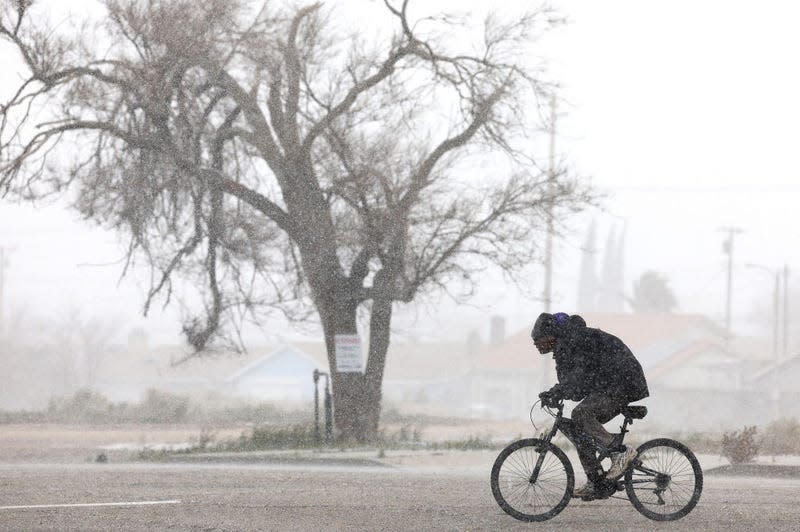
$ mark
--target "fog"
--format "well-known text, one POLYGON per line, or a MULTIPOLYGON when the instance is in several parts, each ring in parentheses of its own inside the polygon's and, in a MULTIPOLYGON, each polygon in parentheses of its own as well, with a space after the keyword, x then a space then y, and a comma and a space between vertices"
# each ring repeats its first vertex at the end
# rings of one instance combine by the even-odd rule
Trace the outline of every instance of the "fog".
MULTIPOLYGON (((743 363, 740 377, 767 370, 777 359, 771 354, 773 278, 768 272, 788 267, 788 332, 780 331, 790 346, 781 359, 794 357, 800 337, 800 302, 796 299, 800 260, 799 232, 793 216, 800 191, 800 163, 794 153, 800 114, 800 77, 793 65, 800 38, 793 25, 800 7, 783 3, 677 2, 656 6, 633 1, 608 3, 556 2, 569 23, 546 36, 542 45, 552 76, 560 84, 555 139, 556 160, 572 175, 584 176, 602 196, 598 206, 578 215, 556 221, 559 232, 553 255, 553 309, 577 314, 582 249, 591 223, 596 229, 595 273, 600 276, 606 244, 612 231, 622 252, 619 269, 624 297, 633 297, 633 283, 647 270, 665 275, 678 303, 672 313, 724 327, 728 256, 723 250, 726 226, 740 229, 733 246, 731 344, 716 331, 727 364, 743 363)), ((42 408, 51 397, 66 396, 103 380, 102 369, 135 359, 157 366, 154 376, 178 371, 169 364, 183 353, 179 306, 154 307, 146 318, 142 315, 147 273, 135 268, 122 280, 124 245, 118 234, 80 220, 64 200, 55 199, 32 205, 3 201, 0 211, 0 240, 5 260, 2 266, 2 326, 6 350, 17 349, 3 376, 15 386, 4 385, 0 405, 9 409, 42 408), (142 345, 131 347, 137 337, 146 339, 142 345)), ((490 322, 492 316, 504 318, 504 341, 526 333, 542 309, 543 268, 532 263, 517 285, 492 269, 486 271, 473 298, 457 303, 442 293, 397 306, 392 339, 398 345, 447 346, 465 351, 453 364, 468 366, 475 351, 492 353, 490 322)), ((277 314, 261 327, 249 326, 242 333, 249 354, 225 368, 231 375, 280 346, 322 341, 316 322, 289 324, 277 314)), ((413 404, 417 413, 524 419, 543 379, 535 378, 521 402, 473 400, 472 406, 454 401, 451 412, 413 404)), ((118 401, 141 401, 147 389, 161 387, 158 379, 148 374, 127 392, 108 384, 101 392, 118 401)), ((415 363, 420 379, 445 380, 459 371, 419 356, 415 363)), ((5 46, 0 55, 9 72, 20 68, 20 60, 5 46)), ((310 408, 308 383, 292 408, 310 408)), ((403 396, 387 392, 387 405, 403 411, 403 396)), ((619 309, 593 308, 593 313, 633 314, 630 304, 619 309)), ((529 344, 531 368, 543 374, 540 357, 529 344)), ((425 9, 466 5, 462 2, 427 2, 425 9)), ((713 420, 713 430, 736 427, 735 420, 713 420)), ((342 3, 346 17, 359 12, 360 2, 342 3)), ((17 76, 7 75, 0 88, 5 98, 17 76)), ((320 365, 325 358, 303 351, 320 365)), ((473 2, 470 8, 481 11, 484 3, 473 2)), ((70 2, 75 10, 90 4, 70 2)))
POLYGON ((799 4, 789 2, 553 0, 529 18, 530 0, 323 0, 318 3, 143 0, 37 0, 0 3, 0 424, 0 529, 109 530, 505 530, 515 521, 552 519, 561 530, 642 529, 643 519, 681 519, 685 529, 800 530, 800 263, 798 126, 800 122, 799 4), (582 406, 544 393, 558 381, 553 358, 545 347, 583 346, 605 363, 576 393, 605 382, 582 406), (533 346, 530 327, 543 311, 572 314, 624 341, 642 367, 650 394, 629 410, 620 400, 646 395, 637 365, 614 339, 584 328, 580 319, 555 316, 533 346))

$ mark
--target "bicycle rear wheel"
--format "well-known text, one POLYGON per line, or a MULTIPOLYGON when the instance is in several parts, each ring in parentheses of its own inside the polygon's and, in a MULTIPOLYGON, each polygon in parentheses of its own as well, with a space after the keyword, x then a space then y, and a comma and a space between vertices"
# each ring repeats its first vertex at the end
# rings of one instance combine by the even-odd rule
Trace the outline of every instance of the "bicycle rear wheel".
POLYGON ((670 439, 662 438, 646 442, 637 449, 638 454, 633 464, 625 473, 626 492, 633 506, 643 515, 656 521, 673 521, 685 516, 695 507, 701 495, 703 486, 703 474, 698 461, 693 453, 685 445, 670 439))
POLYGON ((539 439, 524 439, 512 443, 500 452, 494 464, 491 474, 491 487, 495 500, 506 513, 521 521, 542 521, 552 518, 563 510, 570 500, 574 485, 574 474, 570 461, 561 449, 550 443, 546 443, 539 439), (532 477, 538 463, 538 473, 532 482, 532 477))

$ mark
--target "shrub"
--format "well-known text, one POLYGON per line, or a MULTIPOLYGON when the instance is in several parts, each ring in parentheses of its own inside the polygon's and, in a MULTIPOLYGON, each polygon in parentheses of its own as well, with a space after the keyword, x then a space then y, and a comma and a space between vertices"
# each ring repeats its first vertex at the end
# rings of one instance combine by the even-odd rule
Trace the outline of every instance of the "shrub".
POLYGON ((737 464, 751 462, 758 453, 759 447, 755 440, 757 430, 755 426, 745 427, 739 431, 727 432, 723 434, 721 445, 722 449, 722 456, 726 457, 732 464, 737 464))
POLYGON ((75 392, 73 396, 59 400, 53 399, 49 401, 46 413, 46 418, 51 421, 60 421, 65 420, 69 422, 80 422, 85 423, 100 420, 104 421, 109 417, 109 413, 113 410, 113 405, 102 395, 87 389, 82 389, 75 392))
POLYGON ((800 454, 800 420, 787 418, 782 418, 768 424, 764 429, 764 433, 760 441, 761 451, 765 454, 777 455, 796 454, 800 454))
POLYGON ((247 451, 260 450, 310 448, 316 446, 314 428, 310 425, 297 424, 287 427, 262 426, 253 428, 249 435, 244 434, 236 441, 220 447, 224 450, 236 450, 247 451))
POLYGON ((417 444, 421 442, 423 428, 409 424, 403 424, 400 428, 393 432, 387 432, 385 429, 380 431, 378 439, 383 443, 393 445, 412 443, 417 444))
POLYGON ((145 423, 172 423, 181 422, 186 419, 189 407, 189 402, 187 398, 178 396, 153 389, 148 389, 146 395, 145 399, 138 407, 138 419, 145 423))
POLYGON ((464 451, 471 450, 481 450, 496 449, 498 448, 498 444, 492 442, 488 436, 470 435, 466 439, 460 440, 451 440, 433 443, 430 447, 435 450, 460 450, 464 451))

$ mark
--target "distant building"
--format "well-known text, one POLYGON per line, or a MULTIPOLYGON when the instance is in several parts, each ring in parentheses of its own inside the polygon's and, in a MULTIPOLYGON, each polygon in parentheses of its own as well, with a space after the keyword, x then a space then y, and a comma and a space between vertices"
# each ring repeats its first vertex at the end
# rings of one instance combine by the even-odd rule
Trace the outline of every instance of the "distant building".
POLYGON ((266 401, 288 401, 292 402, 309 401, 313 400, 314 388, 312 377, 314 370, 328 372, 327 361, 319 359, 290 344, 285 344, 245 365, 224 379, 225 389, 234 395, 266 401))
MULTIPOLYGON (((779 415, 797 415, 800 397, 795 384, 800 378, 800 358, 778 362, 755 356, 759 351, 751 346, 743 348, 727 342, 724 329, 705 316, 684 314, 615 314, 583 313, 588 325, 618 336, 629 346, 643 366, 652 395, 641 402, 650 409, 644 426, 677 428, 688 430, 712 430, 764 423, 779 415)), ((526 418, 539 393, 557 382, 551 355, 541 356, 533 345, 527 328, 506 337, 504 321, 496 317, 488 321, 491 341, 485 345, 474 331, 462 343, 393 342, 388 350, 383 384, 383 407, 421 413, 496 419, 526 418)), ((150 388, 187 395, 217 394, 269 402, 310 403, 313 393, 313 370, 329 372, 324 342, 290 342, 276 346, 258 346, 241 355, 221 354, 171 365, 187 353, 177 346, 158 347, 117 358, 98 381, 98 390, 113 400, 136 401, 150 388)))
MULTIPOLYGON (((116 401, 139 401, 150 387, 172 393, 197 396, 216 394, 268 402, 299 403, 312 401, 313 395, 313 370, 329 373, 326 348, 324 342, 286 342, 276 347, 260 346, 250 348, 245 354, 223 353, 190 359, 177 365, 172 363, 186 356, 185 348, 177 346, 162 346, 116 358, 98 380, 97 391, 116 401)), ((391 406, 402 404, 406 410, 445 414, 465 408, 468 398, 462 376, 469 371, 471 358, 468 343, 409 343, 395 342, 390 346, 384 373, 383 390, 384 404, 391 406)), ((470 349, 481 349, 480 343, 470 349)))
POLYGON ((753 375, 748 384, 752 389, 760 391, 766 400, 762 403, 765 407, 763 413, 767 418, 776 419, 784 417, 791 417, 800 418, 800 367, 800 355, 773 363, 753 375))
MULTIPOLYGON (((768 361, 750 356, 729 346, 723 328, 704 316, 684 314, 645 315, 588 313, 583 315, 589 327, 598 328, 622 338, 642 364, 652 395, 641 402, 649 407, 647 426, 710 430, 764 422, 765 396, 751 378, 759 369, 768 366, 768 361)), ((537 398, 539 392, 553 385, 556 379, 551 355, 540 355, 531 342, 528 328, 510 336, 504 344, 486 350, 479 355, 471 375, 471 402, 499 415, 527 416, 529 407, 537 398)))

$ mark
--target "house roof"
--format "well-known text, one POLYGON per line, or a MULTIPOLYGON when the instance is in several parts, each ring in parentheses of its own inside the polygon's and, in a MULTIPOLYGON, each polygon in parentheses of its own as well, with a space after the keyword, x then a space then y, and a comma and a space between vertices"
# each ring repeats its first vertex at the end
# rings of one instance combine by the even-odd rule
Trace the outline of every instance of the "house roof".
POLYGON ((390 345, 387 357, 385 372, 385 380, 443 379, 448 379, 465 374, 471 369, 467 355, 467 347, 465 343, 395 343, 390 345))
MULTIPOLYGON (((714 350, 739 358, 738 354, 726 345, 724 330, 705 316, 692 314, 584 314, 588 326, 602 329, 620 338, 630 347, 649 375, 656 376, 702 353, 714 350)), ((394 342, 390 344, 384 375, 387 381, 450 379, 465 374, 474 368, 480 371, 511 371, 528 370, 537 372, 545 370, 544 359, 535 349, 528 334, 530 329, 526 328, 510 336, 501 344, 480 347, 473 355, 467 343, 426 343, 394 342)), ((178 346, 160 346, 138 355, 127 361, 117 361, 116 374, 156 385, 159 380, 206 382, 220 382, 245 373, 287 346, 297 355, 309 358, 323 372, 328 365, 325 342, 297 341, 280 346, 254 346, 244 354, 222 353, 188 360, 177 366, 172 366, 171 361, 180 359, 185 353, 185 349, 178 346)))
MULTIPOLYGON (((426 343, 392 342, 388 349, 384 374, 384 380, 407 380, 448 378, 465 373, 469 369, 466 364, 466 345, 462 343, 426 343)), ((321 368, 328 368, 327 350, 324 342, 297 341, 285 344, 298 353, 310 358, 321 368)), ((265 354, 248 364, 254 367, 261 360, 275 353, 274 351, 265 354)), ((245 367, 240 367, 239 372, 243 371, 245 367)), ((366 352, 366 345, 362 344, 363 348, 366 352)))
POLYGON ((648 377, 652 379, 657 379, 664 375, 699 356, 710 353, 725 354, 724 348, 716 342, 705 340, 699 340, 678 351, 662 360, 655 365, 648 368, 648 377))
MULTIPOLYGON (((185 357, 187 348, 175 345, 156 346, 139 353, 128 353, 109 362, 103 370, 106 380, 123 378, 128 381, 143 383, 148 386, 157 386, 159 381, 207 383, 229 381, 254 369, 270 358, 287 350, 296 356, 308 359, 323 372, 328 370, 327 352, 324 342, 296 341, 277 346, 253 346, 243 353, 236 353, 226 351, 190 358, 176 365, 172 363, 185 357)), ((465 362, 466 345, 461 343, 429 343, 423 344, 396 342, 390 345, 384 373, 385 380, 445 379, 468 372, 465 362)))
MULTIPOLYGON (((719 349, 724 349, 725 331, 705 316, 694 314, 608 314, 590 313, 582 315, 589 327, 601 329, 618 337, 628 345, 644 368, 668 367, 670 363, 678 363, 712 344, 716 345, 719 349)), ((502 344, 488 347, 476 358, 476 368, 485 370, 502 369, 528 369, 535 370, 541 367, 541 357, 534 347, 530 337, 530 329, 527 328, 512 335, 502 344)))
POLYGON ((763 386, 767 388, 779 389, 788 387, 793 390, 797 389, 798 378, 800 378, 800 356, 795 356, 771 364, 757 372, 753 376, 750 382, 757 386, 763 386))
POLYGON ((236 380, 252 371, 257 370, 261 365, 270 360, 279 357, 288 355, 300 358, 308 361, 313 366, 322 371, 327 371, 328 367, 327 360, 323 362, 319 361, 313 356, 290 344, 286 344, 276 348, 244 365, 230 375, 225 378, 225 382, 231 382, 236 380))
POLYGON ((601 329, 616 336, 625 342, 645 368, 655 367, 674 355, 685 352, 689 355, 699 349, 692 346, 699 342, 723 345, 725 338, 725 330, 703 315, 693 314, 588 314, 583 316, 588 326, 601 329))

